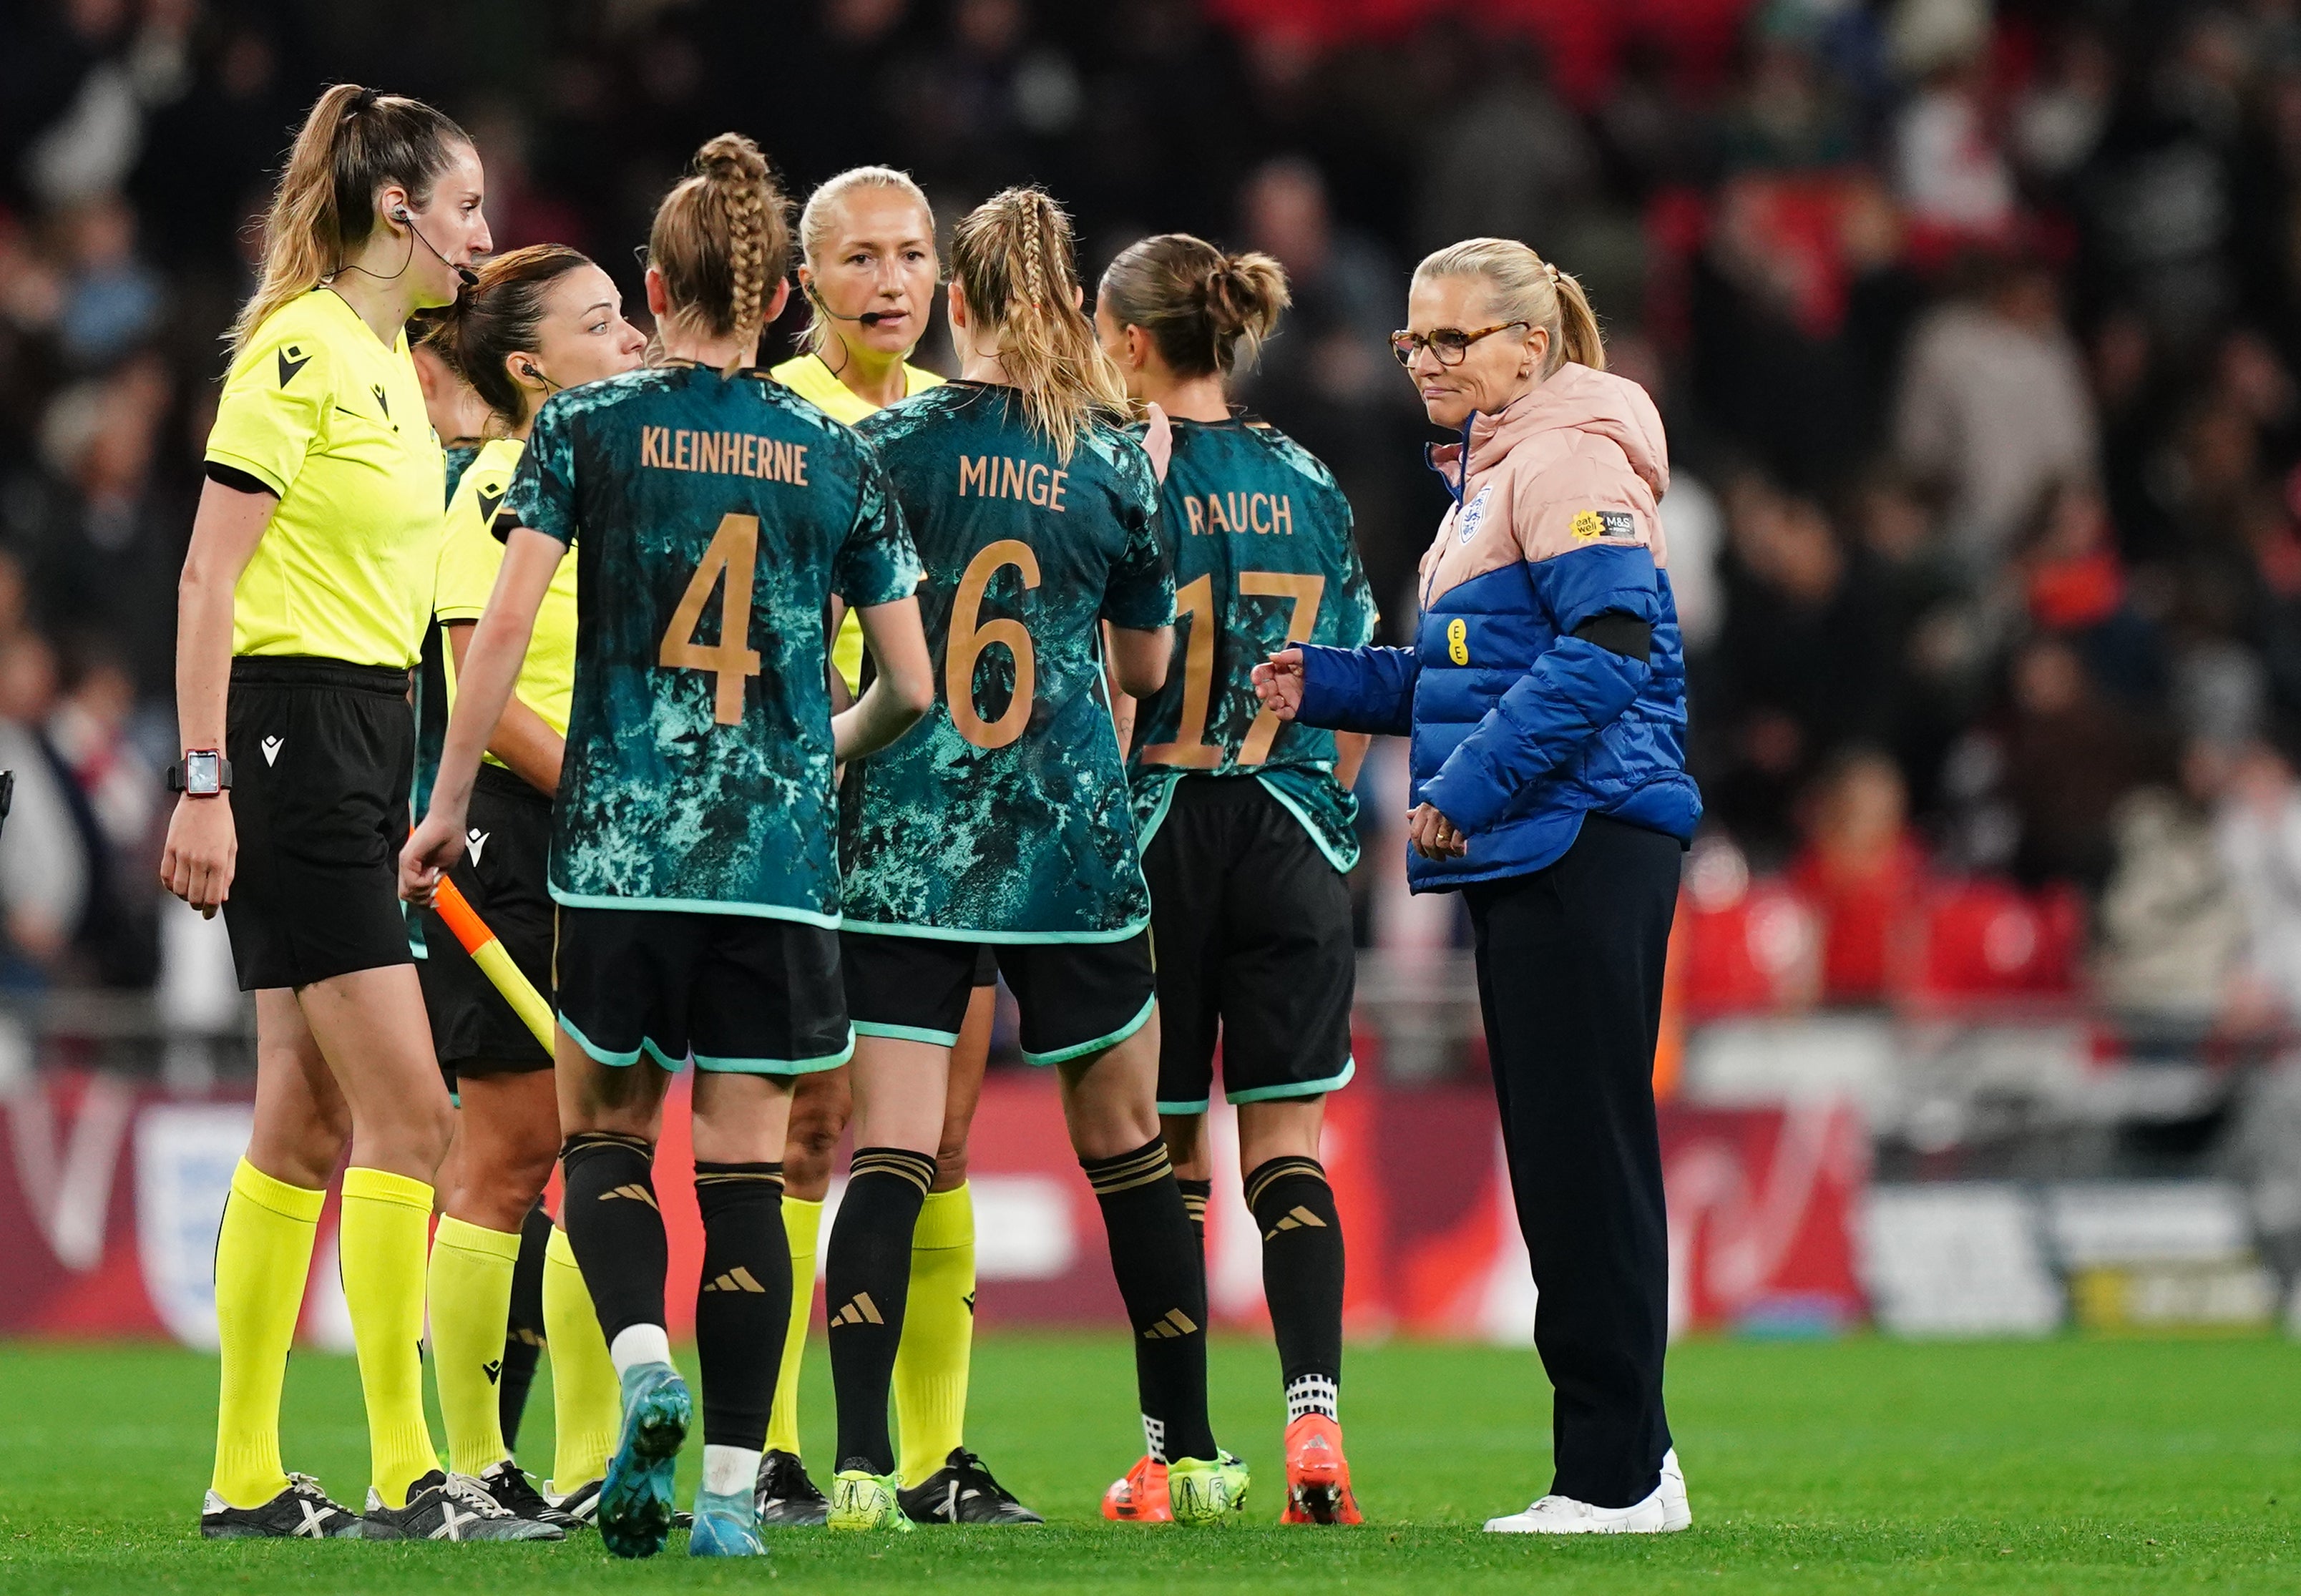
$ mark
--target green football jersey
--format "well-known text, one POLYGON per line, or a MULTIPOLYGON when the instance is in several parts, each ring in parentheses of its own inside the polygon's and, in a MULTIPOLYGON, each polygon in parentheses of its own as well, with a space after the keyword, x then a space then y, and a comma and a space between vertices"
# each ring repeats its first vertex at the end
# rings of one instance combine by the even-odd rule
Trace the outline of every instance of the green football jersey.
POLYGON ((1177 781, 1189 773, 1254 776, 1297 818, 1339 871, 1357 863, 1356 798, 1335 778, 1336 745, 1332 731, 1285 721, 1261 708, 1251 681, 1252 668, 1291 641, 1355 648, 1372 638, 1376 609, 1353 539, 1351 506, 1326 468, 1300 445, 1261 421, 1243 415, 1225 422, 1173 422, 1173 453, 1161 491, 1165 537, 1172 551, 1178 594, 1176 650, 1164 689, 1138 706, 1131 772, 1134 807, 1145 847, 1163 819, 1177 781))
POLYGON ((1142 446, 1113 425, 1089 423, 1067 463, 1027 422, 1013 389, 959 380, 908 399, 866 419, 858 429, 877 450, 929 573, 919 595, 936 677, 937 702, 924 722, 894 747, 849 769, 841 796, 846 928, 998 943, 1121 940, 1148 923, 1149 904, 1103 674, 1099 622, 1150 631, 1169 623, 1174 589, 1160 533, 1156 481, 1142 446))
POLYGON ((579 563, 577 661, 548 877, 554 899, 568 906, 743 914, 836 925, 841 889, 833 837, 833 755, 824 618, 831 593, 865 607, 910 597, 921 570, 877 461, 852 432, 758 371, 734 377, 684 364, 622 374, 555 396, 542 409, 504 506, 518 523, 573 544, 579 563))

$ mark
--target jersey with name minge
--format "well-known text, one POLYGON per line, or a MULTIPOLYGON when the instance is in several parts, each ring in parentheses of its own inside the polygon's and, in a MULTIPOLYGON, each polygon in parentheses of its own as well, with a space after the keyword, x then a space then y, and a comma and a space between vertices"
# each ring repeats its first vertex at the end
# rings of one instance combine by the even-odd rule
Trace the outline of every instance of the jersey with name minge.
POLYGON ((924 722, 892 748, 849 767, 841 794, 846 916, 851 924, 1000 939, 1097 940, 1130 935, 1150 911, 1103 681, 1100 623, 1147 631, 1169 623, 1173 585, 1159 533, 1156 480, 1142 446, 1104 420, 1088 421, 1066 459, 1029 420, 1014 389, 958 380, 876 413, 858 427, 880 456, 929 575, 919 589, 920 615, 936 667, 937 704, 924 722))
POLYGON ((555 898, 578 907, 691 908, 834 923, 839 906, 824 612, 832 592, 864 607, 909 597, 920 574, 915 551, 875 456, 852 432, 766 376, 678 365, 623 374, 556 395, 543 408, 503 508, 517 523, 571 543, 579 566, 577 657, 549 877, 555 898))

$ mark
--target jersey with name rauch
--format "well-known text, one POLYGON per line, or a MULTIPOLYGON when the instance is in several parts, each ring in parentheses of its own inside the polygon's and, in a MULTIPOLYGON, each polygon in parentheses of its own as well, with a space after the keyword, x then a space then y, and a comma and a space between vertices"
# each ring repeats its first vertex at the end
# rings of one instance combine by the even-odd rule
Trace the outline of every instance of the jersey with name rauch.
POLYGON ((1099 622, 1144 631, 1167 624, 1172 612, 1172 578, 1160 541, 1156 479, 1139 443, 1101 422, 1085 425, 1067 462, 1027 422, 1013 389, 957 381, 868 417, 858 429, 879 451, 930 574, 921 591, 922 614, 936 671, 937 703, 925 722, 892 748, 849 769, 841 798, 848 928, 988 941, 1092 941, 1127 937, 1148 920, 1149 907, 1102 673, 1099 622))
POLYGON ((549 873, 554 898, 575 907, 736 913, 836 924, 840 886, 832 832, 833 755, 822 618, 831 591, 865 606, 910 596, 920 567, 877 463, 853 434, 757 371, 733 377, 684 364, 623 374, 556 396, 543 407, 505 505, 504 517, 573 544, 579 566, 577 657, 549 873))
POLYGON ((1376 608, 1353 540, 1350 504, 1323 464, 1284 434, 1252 417, 1220 422, 1174 422, 1171 461, 1161 489, 1165 538, 1174 553, 1177 616, 1175 656, 1163 689, 1138 705, 1132 773, 1134 806, 1145 846, 1163 819, 1176 784, 1185 774, 1253 775, 1297 818, 1337 870, 1357 864, 1356 798, 1335 776, 1336 745, 1332 731, 1281 720, 1260 706, 1250 679, 1253 667, 1291 641, 1355 648, 1372 637, 1376 608))

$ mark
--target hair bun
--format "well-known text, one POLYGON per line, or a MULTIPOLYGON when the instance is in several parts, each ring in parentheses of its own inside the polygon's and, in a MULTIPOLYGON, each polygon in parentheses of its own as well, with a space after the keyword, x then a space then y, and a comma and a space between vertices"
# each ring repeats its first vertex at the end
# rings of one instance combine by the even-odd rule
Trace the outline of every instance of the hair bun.
POLYGON ((699 149, 694 162, 695 171, 715 181, 757 182, 766 180, 769 171, 765 156, 754 141, 740 133, 724 133, 711 138, 699 149))

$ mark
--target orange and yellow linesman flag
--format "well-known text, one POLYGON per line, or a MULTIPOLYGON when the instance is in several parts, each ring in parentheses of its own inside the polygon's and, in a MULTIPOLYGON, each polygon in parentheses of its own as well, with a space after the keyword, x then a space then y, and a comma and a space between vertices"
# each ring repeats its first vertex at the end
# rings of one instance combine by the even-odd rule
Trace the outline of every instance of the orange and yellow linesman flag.
POLYGON ((443 873, 438 883, 432 906, 472 958, 548 1052, 554 1049, 554 1014, 550 1006, 524 974, 497 936, 480 917, 455 885, 443 873))

